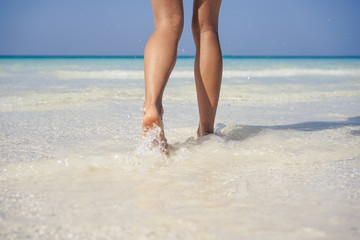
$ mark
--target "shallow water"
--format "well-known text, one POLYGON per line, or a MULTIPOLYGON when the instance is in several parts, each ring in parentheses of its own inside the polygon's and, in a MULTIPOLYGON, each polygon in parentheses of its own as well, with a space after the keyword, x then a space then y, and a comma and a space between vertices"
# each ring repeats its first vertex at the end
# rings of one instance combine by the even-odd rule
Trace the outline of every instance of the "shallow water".
POLYGON ((217 117, 216 134, 197 139, 195 135, 198 121, 198 113, 192 73, 193 58, 180 58, 168 84, 164 98, 164 117, 165 131, 170 147, 169 157, 155 151, 148 153, 139 142, 143 94, 142 59, 124 58, 55 58, 17 59, 0 59, 0 148, 0 239, 269 239, 358 239, 360 231, 360 59, 225 58, 222 90, 217 117))

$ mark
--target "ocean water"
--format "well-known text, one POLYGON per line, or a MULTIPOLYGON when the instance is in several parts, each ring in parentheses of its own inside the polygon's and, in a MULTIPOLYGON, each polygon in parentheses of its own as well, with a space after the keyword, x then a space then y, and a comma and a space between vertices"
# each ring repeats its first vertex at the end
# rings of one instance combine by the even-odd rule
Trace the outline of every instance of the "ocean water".
POLYGON ((179 58, 164 95, 164 118, 165 132, 171 150, 167 157, 156 151, 145 151, 140 142, 142 111, 144 97, 143 58, 0 58, 0 239, 358 239, 360 235, 360 58, 245 58, 225 57, 222 88, 216 121, 216 134, 196 139, 198 113, 193 74, 193 58, 179 58))

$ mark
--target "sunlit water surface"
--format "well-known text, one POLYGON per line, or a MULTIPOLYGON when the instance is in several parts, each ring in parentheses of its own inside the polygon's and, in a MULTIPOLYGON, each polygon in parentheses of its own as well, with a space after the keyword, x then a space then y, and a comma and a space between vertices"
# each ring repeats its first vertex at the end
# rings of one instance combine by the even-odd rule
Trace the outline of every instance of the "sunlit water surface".
POLYGON ((9 239, 358 239, 360 235, 360 59, 298 58, 225 58, 222 90, 216 122, 216 134, 196 139, 198 113, 192 69, 193 58, 180 58, 167 86, 164 97, 164 124, 169 147, 169 155, 165 156, 156 150, 149 153, 139 141, 144 93, 143 72, 143 60, 135 58, 2 58, 0 62, 0 239, 9 239))

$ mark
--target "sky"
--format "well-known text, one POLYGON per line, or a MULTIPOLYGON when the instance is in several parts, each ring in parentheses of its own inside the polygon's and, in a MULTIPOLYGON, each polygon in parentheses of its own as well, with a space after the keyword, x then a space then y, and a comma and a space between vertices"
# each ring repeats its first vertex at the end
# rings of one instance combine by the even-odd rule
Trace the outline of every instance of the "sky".
MULTIPOLYGON (((153 18, 150 0, 0 0, 0 55, 47 55, 116 56, 124 55, 131 56, 143 55, 144 48, 147 40, 153 31, 153 18)), ((219 28, 219 34, 223 55, 246 56, 360 56, 360 0, 223 0, 220 13, 219 28)), ((178 47, 178 55, 192 56, 195 52, 191 31, 192 0, 184 0, 185 24, 183 34, 178 47)))

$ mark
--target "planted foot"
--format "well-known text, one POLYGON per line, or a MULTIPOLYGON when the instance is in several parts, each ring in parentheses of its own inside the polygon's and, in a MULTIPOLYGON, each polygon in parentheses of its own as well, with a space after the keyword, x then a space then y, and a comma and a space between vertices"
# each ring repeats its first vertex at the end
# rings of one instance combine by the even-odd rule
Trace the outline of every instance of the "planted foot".
POLYGON ((207 128, 201 127, 200 123, 197 131, 197 137, 201 137, 206 135, 214 133, 214 132, 213 128, 207 128))

